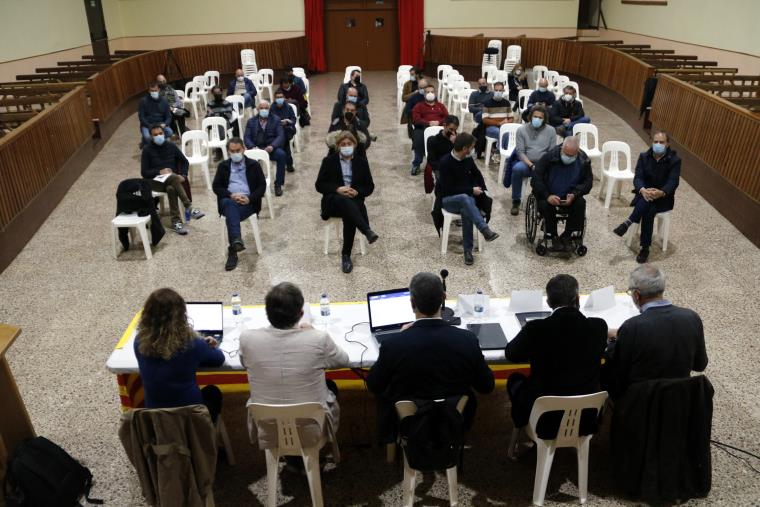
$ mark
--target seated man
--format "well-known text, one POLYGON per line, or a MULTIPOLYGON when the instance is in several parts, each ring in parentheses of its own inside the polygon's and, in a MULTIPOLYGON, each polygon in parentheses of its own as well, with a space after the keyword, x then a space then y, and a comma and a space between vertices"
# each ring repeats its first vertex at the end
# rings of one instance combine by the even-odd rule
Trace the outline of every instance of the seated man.
POLYGON ((283 128, 285 139, 283 147, 286 154, 286 168, 287 172, 294 172, 291 144, 290 142, 297 133, 296 123, 297 119, 296 115, 293 109, 284 97, 284 93, 281 89, 277 89, 274 94, 274 102, 270 108, 270 113, 278 117, 283 128))
POLYGON ((566 138, 561 146, 556 146, 542 156, 536 165, 531 182, 533 193, 536 197, 539 211, 545 222, 545 239, 551 240, 554 251, 571 251, 570 237, 572 233, 583 230, 586 204, 583 196, 589 193, 592 187, 593 177, 590 160, 579 147, 578 139, 572 136, 566 138), (561 237, 557 237, 557 221, 556 214, 560 209, 568 214, 565 230, 561 237))
POLYGON ((424 156, 424 129, 430 126, 437 126, 442 125, 448 115, 445 105, 436 99, 435 88, 433 85, 427 84, 424 89, 425 93, 424 101, 418 102, 412 110, 412 120, 414 127, 412 141, 412 145, 414 153, 414 158, 412 162, 411 175, 417 175, 424 156))
POLYGON ((672 210, 674 206, 674 195, 680 181, 681 160, 677 153, 669 148, 669 138, 666 132, 659 131, 654 134, 652 147, 646 151, 641 153, 638 159, 635 171, 634 185, 636 196, 631 205, 635 207, 627 220, 614 229, 614 233, 623 237, 632 223, 641 223, 640 251, 636 259, 638 263, 646 263, 652 239, 654 222, 656 214, 672 210))
POLYGON ((519 96, 519 91, 522 89, 528 89, 528 84, 527 77, 521 64, 517 64, 508 75, 507 81, 508 89, 508 97, 511 102, 516 102, 519 96))
MULTIPOLYGON (((300 289, 292 283, 283 282, 271 288, 265 298, 265 308, 270 327, 246 330, 241 333, 239 349, 241 364, 246 368, 250 386, 250 397, 248 404, 257 403, 277 405, 316 402, 321 404, 326 411, 327 423, 333 434, 337 433, 339 421, 339 407, 337 399, 337 387, 334 382, 325 378, 325 369, 349 367, 349 358, 346 352, 337 345, 327 332, 315 329, 309 324, 298 326, 303 314, 304 298, 300 289)), ((261 424, 258 429, 259 448, 265 449, 277 446, 277 430, 274 424, 261 424)), ((322 435, 319 427, 309 422, 299 424, 299 435, 304 446, 314 446, 322 435)))
POLYGON ((446 296, 441 280, 436 274, 423 272, 415 275, 410 282, 411 304, 416 318, 415 322, 406 325, 401 332, 384 340, 380 346, 379 357, 370 370, 366 380, 367 388, 378 397, 378 418, 382 443, 395 442, 397 423, 394 402, 402 400, 432 400, 467 394, 468 401, 464 411, 465 428, 470 428, 476 409, 476 398, 473 390, 483 394, 490 393, 494 387, 494 376, 484 359, 476 337, 472 332, 449 325, 441 319, 441 308, 446 296))
POLYGON ((266 179, 260 164, 256 161, 243 156, 245 148, 242 139, 234 137, 229 140, 227 147, 230 158, 221 162, 218 166, 212 185, 213 190, 217 197, 219 213, 225 217, 229 243, 228 252, 228 258, 225 265, 225 270, 230 271, 236 268, 238 261, 237 253, 245 249, 242 239, 241 222, 254 214, 258 214, 261 209, 261 200, 266 190, 266 179))
POLYGON ((293 66, 289 65, 285 67, 286 76, 291 79, 293 85, 300 89, 301 93, 305 95, 307 94, 307 90, 306 85, 302 78, 294 74, 293 66))
POLYGON ((160 87, 158 82, 154 82, 149 85, 148 92, 139 102, 138 111, 138 116, 142 138, 141 147, 150 144, 152 141, 151 129, 153 125, 161 127, 166 138, 172 137, 174 133, 170 126, 172 120, 172 116, 169 103, 166 98, 160 97, 160 87))
POLYGON ((359 120, 368 128, 370 125, 370 119, 367 107, 358 103, 358 92, 356 88, 350 87, 347 91, 345 98, 345 102, 342 103, 338 102, 334 103, 331 115, 331 124, 333 123, 343 115, 345 104, 350 103, 354 104, 355 108, 355 113, 359 120))
MULTIPOLYGON (((527 426, 534 401, 541 396, 574 396, 594 393, 600 391, 600 370, 602 357, 607 343, 607 324, 602 318, 586 318, 580 310, 578 281, 568 274, 560 274, 553 277, 546 285, 547 303, 553 311, 548 317, 527 322, 514 339, 509 342, 505 349, 506 358, 513 363, 530 363, 530 377, 514 372, 508 379, 507 390, 511 403, 511 414, 516 428, 527 426)), ((549 426, 554 430, 559 423, 559 418, 555 418, 549 426)))
POLYGON ((354 87, 358 92, 358 104, 367 107, 369 99, 368 89, 361 79, 361 71, 355 69, 351 73, 349 82, 341 84, 338 91, 337 100, 340 103, 345 102, 345 97, 349 88, 354 87))
POLYGON ((442 198, 442 207, 448 212, 461 215, 464 256, 465 265, 471 265, 475 262, 472 254, 473 244, 473 233, 472 229, 473 223, 488 242, 495 240, 500 235, 491 230, 483 216, 481 209, 490 215, 491 198, 485 194, 486 190, 484 179, 471 155, 475 142, 474 137, 467 133, 461 133, 455 138, 453 150, 441 159, 439 164, 440 180, 440 194, 442 198))
POLYGON ((527 101, 525 109, 522 114, 523 120, 527 123, 533 106, 540 105, 546 109, 551 108, 555 102, 556 99, 554 93, 548 89, 548 80, 545 78, 541 78, 538 83, 538 88, 531 93, 527 101))
POLYGON ((489 87, 486 78, 482 77, 477 80, 477 89, 471 93, 468 102, 468 109, 473 116, 473 121, 476 125, 472 133, 476 140, 476 152, 479 159, 481 157, 486 145, 485 134, 485 128, 482 122, 482 112, 484 104, 493 98, 493 92, 489 91, 489 87))
POLYGON ((270 160, 276 161, 275 195, 279 197, 283 195, 282 187, 285 179, 285 166, 287 157, 283 147, 285 140, 284 130, 279 118, 274 116, 270 119, 270 105, 268 101, 260 100, 257 109, 258 114, 247 121, 244 139, 247 149, 259 148, 268 152, 270 160))
POLYGON ((608 360, 604 368, 605 378, 609 380, 608 390, 613 398, 621 397, 632 383, 649 380, 675 378, 688 378, 691 371, 703 372, 708 363, 702 322, 698 314, 692 310, 676 306, 663 297, 665 286, 665 275, 657 266, 644 264, 634 269, 630 275, 628 292, 641 314, 625 321, 618 330, 611 330, 610 344, 607 351, 608 360))
POLYGON ((328 134, 326 137, 326 143, 330 152, 335 151, 336 141, 337 136, 343 131, 348 131, 352 133, 357 140, 356 155, 362 157, 366 158, 366 150, 371 146, 371 137, 366 126, 357 116, 356 104, 348 101, 343 108, 343 114, 339 117, 333 120, 328 130, 328 134))
MULTIPOLYGON (((233 113, 233 105, 225 100, 220 86, 213 86, 210 91, 211 98, 207 104, 206 113, 206 117, 218 117, 223 118, 226 122, 224 127, 218 126, 220 140, 225 137, 227 128, 229 128, 233 113)), ((233 130, 233 135, 239 136, 237 123, 236 121, 233 130)))
POLYGON ((413 139, 413 135, 414 127, 412 119, 412 110, 419 102, 423 102, 425 99, 425 89, 428 85, 428 81, 421 77, 418 81, 417 91, 413 93, 406 99, 400 123, 407 125, 407 132, 409 139, 413 139))
MULTIPOLYGON (((510 213, 514 216, 518 215, 521 202, 521 198, 523 178, 530 177, 535 166, 542 156, 556 146, 556 133, 554 129, 546 124, 546 109, 541 105, 536 105, 531 112, 530 122, 522 125, 517 131, 515 151, 519 160, 512 165, 511 171, 512 207, 510 213)), ((509 144, 506 136, 503 142, 509 144)))
POLYGON ((245 107, 252 107, 257 93, 257 91, 252 81, 244 75, 243 70, 239 68, 235 73, 235 78, 229 83, 227 91, 227 96, 238 95, 243 96, 245 101, 244 103, 245 107))
MULTIPOLYGON (((482 115, 482 122, 485 127, 486 137, 498 140, 500 127, 502 124, 511 123, 514 121, 510 104, 504 90, 504 83, 497 81, 494 85, 493 97, 486 102, 483 106, 482 115)), ((494 148, 498 154, 498 146, 494 144, 494 148)), ((494 157, 494 161, 498 160, 494 157)))
POLYGON ((415 93, 417 92, 419 83, 418 80, 423 77, 423 69, 413 67, 409 72, 410 76, 409 80, 405 82, 402 88, 402 101, 405 102, 415 93))
POLYGON ((185 123, 186 112, 184 109, 184 103, 172 86, 167 83, 166 77, 160 74, 156 76, 156 81, 159 85, 160 90, 158 95, 166 99, 173 117, 173 119, 177 126, 177 134, 187 130, 185 123))
POLYGON ((185 208, 186 222, 191 218, 199 219, 206 215, 203 212, 193 206, 183 186, 188 170, 188 161, 182 152, 174 143, 166 142, 163 128, 159 125, 155 125, 149 130, 152 137, 151 142, 143 147, 141 158, 141 177, 150 180, 151 190, 157 192, 166 192, 169 203, 172 225, 170 230, 181 235, 186 235, 187 231, 183 226, 179 211, 178 199, 182 201, 185 208), (155 180, 158 176, 161 180, 155 180))
POLYGON ((558 101, 554 103, 550 110, 550 124, 555 127, 558 135, 566 137, 572 136, 573 126, 578 123, 590 123, 590 118, 585 115, 582 105, 576 99, 576 89, 572 86, 566 86, 563 90, 563 94, 558 101))
POLYGON ((431 166, 436 182, 439 178, 439 164, 441 159, 452 151, 454 146, 454 142, 456 138, 459 125, 459 119, 455 115, 450 115, 444 120, 443 130, 439 132, 434 136, 428 138, 427 145, 427 163, 431 166))
POLYGON ((293 84, 292 78, 286 77, 280 80, 280 89, 287 102, 295 104, 298 108, 299 124, 303 127, 310 125, 310 117, 307 110, 308 106, 308 103, 301 89, 293 84))

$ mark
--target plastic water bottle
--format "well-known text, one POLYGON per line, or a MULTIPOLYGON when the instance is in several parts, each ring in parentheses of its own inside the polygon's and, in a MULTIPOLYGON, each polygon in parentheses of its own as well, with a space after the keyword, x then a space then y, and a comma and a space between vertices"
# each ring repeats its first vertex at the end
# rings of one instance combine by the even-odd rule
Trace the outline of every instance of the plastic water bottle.
POLYGON ((326 325, 330 319, 330 301, 327 293, 322 293, 320 297, 320 316, 322 323, 326 325))
POLYGON ((483 317, 485 313, 484 301, 484 297, 482 289, 477 289, 474 298, 473 310, 473 314, 476 319, 479 319, 483 317))
POLYGON ((240 323, 242 319, 242 303, 240 295, 238 292, 232 293, 231 303, 233 318, 236 325, 240 323))

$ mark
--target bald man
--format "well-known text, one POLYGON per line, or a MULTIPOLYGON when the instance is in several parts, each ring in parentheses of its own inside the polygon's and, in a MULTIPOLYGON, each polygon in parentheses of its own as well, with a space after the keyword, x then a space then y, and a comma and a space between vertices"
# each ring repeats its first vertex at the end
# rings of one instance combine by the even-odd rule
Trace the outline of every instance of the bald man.
POLYGON ((536 165, 531 184, 538 203, 538 208, 545 221, 545 238, 552 241, 552 248, 556 251, 570 251, 571 247, 570 237, 572 233, 583 229, 586 203, 583 196, 589 193, 592 187, 593 177, 590 160, 579 147, 578 140, 575 136, 566 138, 561 146, 556 146, 544 155, 536 165), (565 231, 558 238, 556 213, 561 210, 568 213, 565 231))
POLYGON ((528 122, 530 116, 530 112, 533 106, 538 105, 543 105, 548 110, 554 103, 556 99, 554 93, 549 90, 549 84, 547 78, 543 78, 538 81, 536 90, 532 92, 528 99, 526 107, 522 114, 524 122, 528 122))

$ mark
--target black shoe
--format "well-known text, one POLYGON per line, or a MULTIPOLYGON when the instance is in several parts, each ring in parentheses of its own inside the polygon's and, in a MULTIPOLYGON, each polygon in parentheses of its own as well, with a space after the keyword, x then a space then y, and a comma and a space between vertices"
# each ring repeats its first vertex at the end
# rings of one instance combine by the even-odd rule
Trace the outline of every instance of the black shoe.
POLYGON ((373 231, 372 230, 368 230, 366 234, 366 237, 369 244, 373 244, 375 242, 379 239, 379 236, 373 231))
POLYGON ((471 251, 465 251, 464 254, 464 261, 465 265, 470 265, 474 264, 474 259, 473 255, 471 251))
POLYGON ((551 238, 552 250, 556 252, 560 252, 564 251, 564 247, 562 242, 560 238, 558 237, 553 237, 551 238))
POLYGON ((419 172, 420 168, 419 165, 413 165, 410 173, 412 176, 416 176, 419 172))
POLYGON ((562 246, 562 250, 565 252, 571 252, 572 250, 572 246, 571 241, 569 236, 564 236, 564 235, 560 237, 560 239, 562 246))
POLYGON ((625 235, 629 227, 629 223, 623 222, 625 223, 622 223, 614 229, 613 230, 614 233, 619 236, 622 237, 625 235))
POLYGON ((516 216, 519 214, 520 200, 513 200, 512 207, 510 211, 511 216, 516 216))
POLYGON ((649 254, 649 247, 642 247, 639 253, 636 258, 637 263, 642 264, 647 262, 649 254))
POLYGON ((487 227, 482 231, 481 232, 487 242, 491 242, 499 237, 499 234, 493 231, 488 227, 487 227))
POLYGON ((283 195, 282 185, 275 185, 275 195, 278 197, 283 195))
POLYGON ((462 220, 460 219, 455 219, 453 222, 453 224, 457 227, 462 227, 462 220))
POLYGON ((228 271, 234 270, 237 266, 238 262, 238 258, 237 253, 234 248, 230 247, 228 250, 228 256, 227 260, 225 264, 225 270, 228 271))
POLYGON ((286 169, 287 172, 293 173, 295 170, 293 166, 288 166, 286 169))
POLYGON ((230 248, 237 252, 243 251, 246 248, 241 238, 236 238, 232 240, 230 244, 230 248))
POLYGON ((346 254, 342 255, 342 261, 341 266, 343 273, 347 274, 352 272, 353 266, 350 256, 346 254))

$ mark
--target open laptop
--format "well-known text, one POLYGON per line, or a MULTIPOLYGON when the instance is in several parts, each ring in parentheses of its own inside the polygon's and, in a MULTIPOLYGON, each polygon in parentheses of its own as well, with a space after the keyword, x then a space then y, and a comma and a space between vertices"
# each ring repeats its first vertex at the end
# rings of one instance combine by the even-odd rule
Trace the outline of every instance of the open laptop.
POLYGON ((221 342, 223 338, 223 302, 187 302, 186 304, 188 319, 196 333, 202 336, 209 336, 221 342))
POLYGON ((379 344, 384 338, 391 334, 398 333, 403 325, 415 320, 415 315, 411 307, 409 287, 367 293, 367 304, 369 316, 370 331, 379 344))

